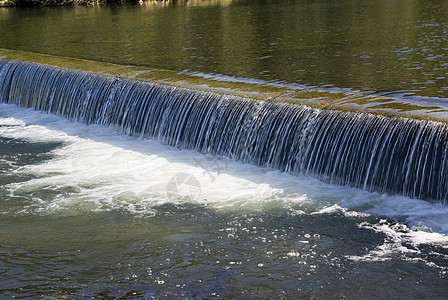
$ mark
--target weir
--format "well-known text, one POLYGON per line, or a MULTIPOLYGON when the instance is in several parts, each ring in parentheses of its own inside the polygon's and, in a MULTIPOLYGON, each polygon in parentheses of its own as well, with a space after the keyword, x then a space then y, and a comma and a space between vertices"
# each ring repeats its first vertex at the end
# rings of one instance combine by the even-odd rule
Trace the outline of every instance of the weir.
POLYGON ((204 153, 229 157, 244 162, 296 174, 303 173, 330 183, 352 186, 382 193, 392 193, 446 204, 448 196, 448 125, 443 122, 330 109, 321 109, 304 105, 272 101, 262 101, 240 96, 117 77, 67 69, 33 63, 4 60, 0 62, 0 101, 62 116, 74 121, 113 127, 127 134, 143 138, 151 138, 176 147, 195 150, 204 153))

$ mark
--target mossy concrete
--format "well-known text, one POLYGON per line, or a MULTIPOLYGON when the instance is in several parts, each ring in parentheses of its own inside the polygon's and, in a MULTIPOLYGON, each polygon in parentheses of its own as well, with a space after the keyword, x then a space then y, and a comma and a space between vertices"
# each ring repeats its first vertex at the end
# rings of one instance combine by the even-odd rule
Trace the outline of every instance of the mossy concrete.
POLYGON ((36 63, 118 77, 155 82, 168 85, 192 89, 233 95, 265 101, 272 101, 306 105, 314 108, 349 111, 364 112, 399 117, 409 117, 419 119, 427 119, 448 122, 448 99, 433 98, 429 99, 405 97, 391 97, 359 92, 321 89, 271 83, 256 80, 242 79, 189 72, 184 72, 162 69, 152 69, 147 67, 124 65, 73 58, 13 50, 0 49, 0 59, 31 62, 36 63))

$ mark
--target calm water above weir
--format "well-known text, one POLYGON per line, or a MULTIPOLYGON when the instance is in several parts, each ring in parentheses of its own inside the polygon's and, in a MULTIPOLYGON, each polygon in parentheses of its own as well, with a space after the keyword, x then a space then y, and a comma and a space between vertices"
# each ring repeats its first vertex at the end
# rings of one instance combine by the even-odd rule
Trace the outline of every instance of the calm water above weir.
POLYGON ((304 85, 370 91, 381 93, 407 93, 422 96, 448 98, 448 3, 443 0, 386 0, 364 1, 351 0, 287 1, 189 1, 187 6, 180 1, 177 5, 154 2, 144 4, 89 7, 76 7, 25 9, 0 9, 0 47, 127 64, 145 65, 154 68, 163 68, 225 75, 304 85))
MULTIPOLYGON (((104 126, 75 123, 59 117, 0 102, 0 298, 25 297, 41 299, 117 298, 170 299, 182 298, 303 299, 448 299, 448 207, 402 196, 372 193, 359 189, 328 184, 303 175, 292 175, 271 169, 244 164, 230 159, 171 147, 152 140, 132 138, 104 126)), ((447 97, 447 4, 443 1, 292 1, 276 3, 249 1, 194 2, 189 5, 156 4, 30 9, 0 9, 0 47, 161 68, 202 72, 316 86, 395 92, 406 90, 420 96, 447 97)))

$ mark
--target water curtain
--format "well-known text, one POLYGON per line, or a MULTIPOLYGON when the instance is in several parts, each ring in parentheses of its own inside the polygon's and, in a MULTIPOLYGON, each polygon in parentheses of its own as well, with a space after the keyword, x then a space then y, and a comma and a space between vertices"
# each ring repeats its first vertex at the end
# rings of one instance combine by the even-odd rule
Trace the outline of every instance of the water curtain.
POLYGON ((321 110, 301 105, 264 101, 143 81, 125 79, 25 62, 0 61, 0 101, 57 115, 82 123, 109 126, 127 134, 143 138, 151 138, 176 147, 195 150, 204 153, 226 156, 244 162, 296 174, 304 173, 330 183, 352 186, 382 193, 400 194, 429 201, 446 203, 448 196, 448 127, 445 123, 407 118, 388 117, 380 115, 332 110, 321 110))

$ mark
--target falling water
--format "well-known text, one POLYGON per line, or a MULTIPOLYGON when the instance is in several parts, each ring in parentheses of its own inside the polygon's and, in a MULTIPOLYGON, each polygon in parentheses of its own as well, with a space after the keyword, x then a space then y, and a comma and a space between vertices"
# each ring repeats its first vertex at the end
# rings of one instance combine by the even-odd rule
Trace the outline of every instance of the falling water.
POLYGON ((362 113, 323 110, 292 104, 260 101, 228 95, 125 79, 23 62, 0 61, 0 101, 59 115, 83 123, 110 126, 130 135, 158 140, 176 147, 196 150, 203 153, 226 156, 240 161, 293 173, 309 174, 326 182, 357 187, 372 191, 401 194, 410 197, 446 203, 448 196, 447 158, 448 128, 446 124, 433 121, 391 117, 362 113))

